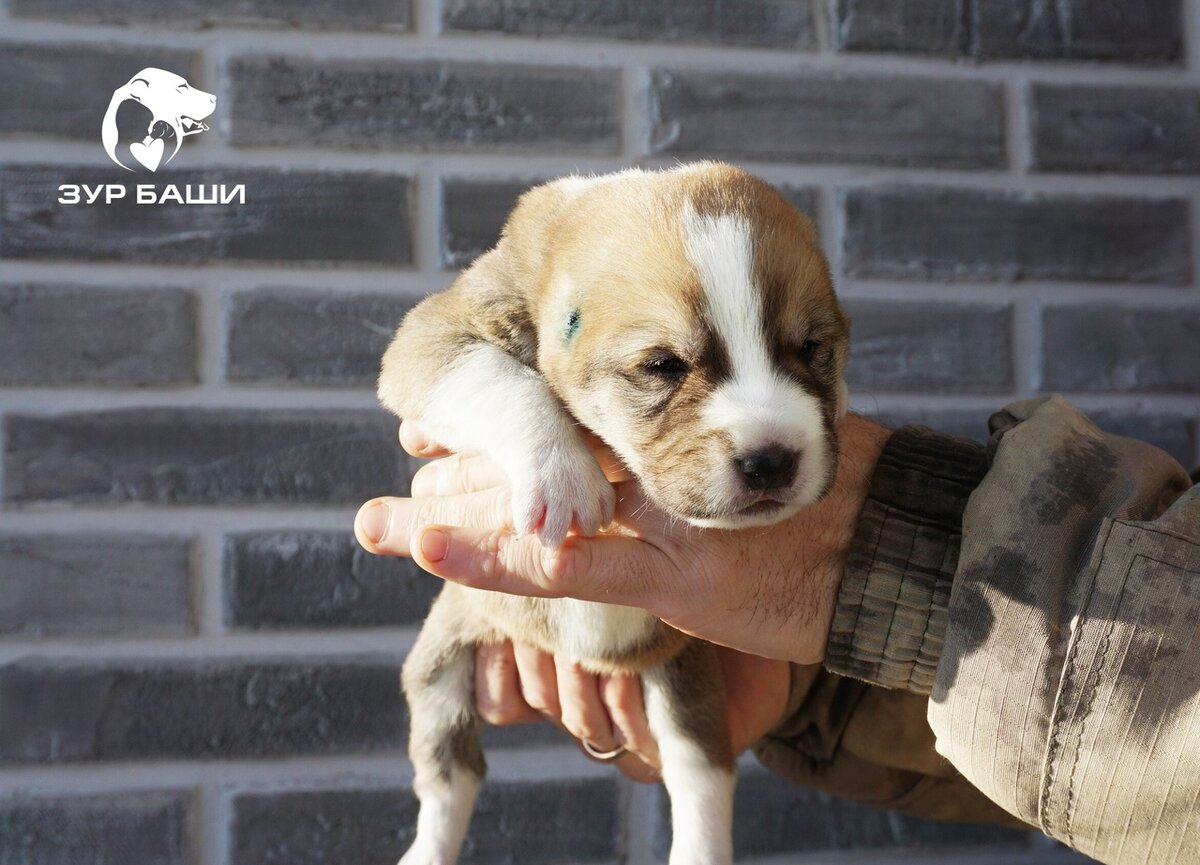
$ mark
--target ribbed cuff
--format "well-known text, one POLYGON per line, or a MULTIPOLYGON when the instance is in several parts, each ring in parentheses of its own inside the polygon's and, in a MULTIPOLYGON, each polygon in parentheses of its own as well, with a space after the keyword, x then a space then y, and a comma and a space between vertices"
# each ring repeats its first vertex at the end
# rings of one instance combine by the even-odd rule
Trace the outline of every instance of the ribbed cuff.
POLYGON ((825 665, 831 671, 879 685, 927 694, 931 689, 945 635, 950 591, 959 555, 962 515, 968 499, 988 469, 984 446, 971 441, 947 436, 919 426, 906 426, 894 432, 881 454, 851 547, 828 643, 825 665))

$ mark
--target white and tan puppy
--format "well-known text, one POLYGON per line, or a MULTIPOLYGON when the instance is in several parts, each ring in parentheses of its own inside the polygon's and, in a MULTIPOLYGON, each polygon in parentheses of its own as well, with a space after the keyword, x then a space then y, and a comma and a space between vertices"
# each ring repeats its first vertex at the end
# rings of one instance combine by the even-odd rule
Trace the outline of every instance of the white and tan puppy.
MULTIPOLYGON (((589 535, 612 518, 615 494, 585 445, 579 424, 597 433, 624 460, 658 508, 692 525, 732 529, 774 523, 822 497, 835 475, 837 422, 844 411, 848 321, 835 298, 813 225, 767 184, 727 164, 703 163, 661 172, 630 171, 593 178, 569 177, 533 189, 520 199, 497 245, 462 274, 450 289, 427 299, 407 316, 383 359, 378 396, 398 416, 418 420, 433 438, 455 451, 487 453, 511 479, 514 526, 553 547, 564 543, 570 529, 589 535)), ((411 718, 410 752, 420 806, 416 838, 401 865, 447 865, 457 858, 484 771, 473 692, 475 646, 508 638, 529 643, 597 672, 632 671, 642 674, 648 718, 660 747, 674 830, 671 865, 717 865, 732 862, 731 832, 734 762, 726 726, 723 685, 711 646, 683 635, 640 609, 577 601, 517 598, 447 584, 435 603, 403 671, 411 718)))

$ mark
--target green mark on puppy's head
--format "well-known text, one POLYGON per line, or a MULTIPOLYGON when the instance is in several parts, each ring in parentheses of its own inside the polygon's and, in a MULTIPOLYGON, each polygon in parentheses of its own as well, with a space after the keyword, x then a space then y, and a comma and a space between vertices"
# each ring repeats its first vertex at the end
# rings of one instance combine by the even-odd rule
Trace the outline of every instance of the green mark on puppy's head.
POLYGON ((576 307, 570 310, 567 320, 564 332, 564 341, 568 343, 572 341, 579 331, 581 323, 581 317, 579 309, 576 307))

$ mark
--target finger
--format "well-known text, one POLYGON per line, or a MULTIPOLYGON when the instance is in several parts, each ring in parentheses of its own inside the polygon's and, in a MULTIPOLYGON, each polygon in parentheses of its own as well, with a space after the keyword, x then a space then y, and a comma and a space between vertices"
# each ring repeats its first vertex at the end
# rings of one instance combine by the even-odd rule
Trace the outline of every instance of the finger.
POLYGON ((370 500, 361 507, 355 519, 354 530, 359 543, 370 553, 407 556, 411 554, 409 544, 411 535, 417 526, 433 523, 494 529, 511 525, 511 509, 509 491, 505 488, 495 488, 490 490, 453 496, 422 497, 418 498, 384 497, 370 500))
POLYGON ((522 696, 519 677, 512 644, 506 641, 500 644, 485 644, 478 646, 476 651, 475 682, 476 705, 480 715, 487 722, 494 725, 508 725, 534 722, 542 720, 542 716, 526 702, 522 696))
POLYGON ((639 783, 654 784, 662 780, 660 768, 648 765, 637 753, 629 752, 613 761, 614 765, 627 777, 639 783))
POLYGON ((718 646, 717 655, 727 690, 727 719, 734 751, 738 753, 756 742, 781 721, 786 710, 791 687, 791 666, 783 661, 759 657, 718 646))
POLYGON ((410 488, 412 497, 445 496, 481 491, 505 485, 508 480, 504 472, 483 454, 454 454, 422 466, 413 477, 410 488))
POLYGON ((556 664, 558 692, 562 714, 561 719, 564 726, 575 738, 588 742, 599 751, 611 751, 619 745, 614 737, 612 725, 600 697, 597 676, 583 669, 579 664, 560 660, 556 664))
POLYGON ((432 439, 428 435, 417 423, 409 420, 402 420, 399 432, 399 439, 403 448, 412 456, 426 458, 438 457, 447 455, 449 451, 432 439))
POLYGON ((431 525, 417 529, 407 547, 417 565, 430 573, 465 586, 526 596, 575 598, 642 607, 653 612, 664 600, 664 590, 674 569, 672 561, 651 544, 630 537, 600 536, 593 538, 569 537, 559 549, 546 549, 532 536, 517 536, 512 531, 431 525))
POLYGON ((618 742, 639 756, 644 763, 651 767, 660 768, 661 760, 656 741, 651 733, 646 715, 640 677, 628 674, 601 676, 599 684, 600 698, 613 725, 618 742))
POLYGON ((557 683, 557 676, 554 659, 549 655, 530 645, 518 642, 513 644, 514 655, 519 677, 519 685, 525 702, 535 710, 557 721, 561 714, 557 683))

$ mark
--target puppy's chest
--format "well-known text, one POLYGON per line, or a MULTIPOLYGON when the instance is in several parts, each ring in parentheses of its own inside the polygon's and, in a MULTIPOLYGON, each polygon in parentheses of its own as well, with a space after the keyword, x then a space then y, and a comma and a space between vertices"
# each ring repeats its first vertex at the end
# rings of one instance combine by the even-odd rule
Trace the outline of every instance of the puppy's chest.
POLYGON ((644 610, 628 607, 562 598, 546 602, 547 623, 560 652, 580 660, 614 659, 635 652, 650 641, 661 622, 644 610))
POLYGON ((649 613, 636 608, 568 599, 545 599, 525 598, 467 590, 473 607, 483 614, 484 620, 502 636, 532 644, 546 652, 576 660, 595 673, 638 672, 660 664, 677 652, 690 638, 671 628, 649 613))

